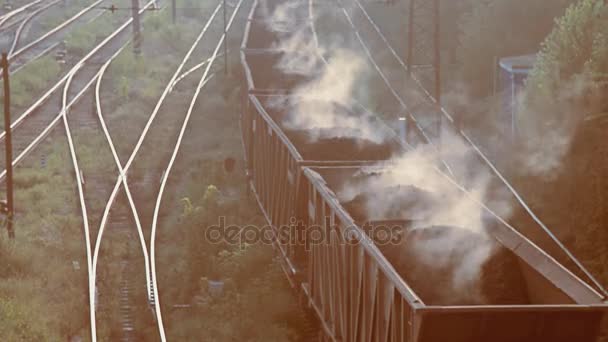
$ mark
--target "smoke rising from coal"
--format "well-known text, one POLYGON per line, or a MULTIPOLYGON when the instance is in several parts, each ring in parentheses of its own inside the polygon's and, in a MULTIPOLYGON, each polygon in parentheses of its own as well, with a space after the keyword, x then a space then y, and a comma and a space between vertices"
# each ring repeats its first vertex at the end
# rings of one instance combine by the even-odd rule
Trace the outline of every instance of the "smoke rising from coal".
MULTIPOLYGON (((282 56, 275 67, 286 74, 305 75, 316 75, 308 82, 300 85, 292 91, 293 97, 286 99, 280 99, 271 104, 274 108, 283 108, 287 113, 282 123, 287 129, 306 130, 310 133, 309 138, 313 141, 323 138, 358 138, 377 143, 383 143, 389 135, 386 130, 379 129, 373 114, 363 110, 350 111, 356 103, 356 99, 366 96, 367 91, 365 81, 369 68, 363 57, 349 49, 340 47, 339 41, 330 49, 331 51, 324 60, 325 50, 314 42, 312 30, 309 24, 305 23, 297 27, 286 28, 276 24, 268 24, 269 28, 282 33, 284 38, 272 48, 281 52, 282 56)), ((291 24, 299 22, 295 15, 301 2, 296 1, 278 6, 266 23, 282 23, 286 17, 294 18, 291 24)))
MULTIPOLYGON (((375 176, 363 181, 346 183, 337 195, 342 202, 350 201, 362 194, 366 195, 364 206, 368 220, 397 219, 416 220, 413 229, 422 229, 439 226, 455 227, 459 228, 444 234, 429 238, 412 249, 418 258, 436 266, 455 262, 451 259, 456 252, 460 257, 453 269, 451 288, 475 297, 481 296, 479 282, 481 268, 493 253, 493 241, 487 233, 482 218, 482 209, 477 202, 487 201, 490 175, 473 162, 472 151, 460 138, 444 132, 442 148, 439 154, 434 147, 426 145, 418 147, 393 160, 380 170, 374 169, 375 176), (454 169, 455 178, 462 181, 469 194, 463 193, 438 172, 438 158, 446 160, 454 169), (472 235, 476 236, 476 245, 472 246, 461 243, 472 235), (385 191, 391 188, 398 188, 395 192, 385 191)), ((350 47, 340 46, 340 41, 335 41, 327 51, 321 51, 315 42, 308 24, 290 30, 279 24, 297 13, 298 0, 279 7, 271 14, 267 22, 272 22, 273 31, 285 33, 284 39, 274 47, 283 53, 283 57, 275 67, 287 74, 313 75, 313 79, 293 89, 293 97, 279 100, 273 105, 287 111, 283 124, 286 128, 311 130, 312 139, 318 138, 318 132, 322 131, 335 137, 351 137, 380 142, 386 141, 388 134, 373 124, 375 117, 368 113, 350 113, 336 109, 335 103, 350 108, 356 100, 367 95, 366 81, 371 70, 365 58, 350 47), (321 58, 328 53, 326 62, 321 58)), ((492 195, 492 200, 502 205, 501 215, 510 212, 509 203, 502 203, 501 196, 492 195)))
POLYGON ((467 193, 462 192, 437 169, 441 167, 434 146, 424 145, 403 154, 380 168, 376 167, 360 171, 370 177, 354 177, 345 183, 337 193, 340 202, 345 203, 364 197, 365 218, 370 221, 385 220, 413 220, 411 229, 420 231, 437 227, 453 227, 444 230, 442 234, 426 234, 424 238, 405 245, 408 249, 407 253, 416 257, 417 262, 428 264, 432 268, 444 268, 450 265, 452 274, 449 290, 474 302, 483 302, 480 273, 485 262, 493 255, 495 242, 488 233, 483 219, 484 210, 478 203, 492 201, 500 210, 499 215, 510 215, 510 206, 508 196, 489 192, 491 175, 473 161, 472 157, 475 152, 458 137, 446 133, 443 138, 444 144, 441 153, 443 160, 450 160, 450 165, 461 166, 452 170, 456 178, 466 180, 467 193), (475 245, 462 243, 475 238, 475 245))

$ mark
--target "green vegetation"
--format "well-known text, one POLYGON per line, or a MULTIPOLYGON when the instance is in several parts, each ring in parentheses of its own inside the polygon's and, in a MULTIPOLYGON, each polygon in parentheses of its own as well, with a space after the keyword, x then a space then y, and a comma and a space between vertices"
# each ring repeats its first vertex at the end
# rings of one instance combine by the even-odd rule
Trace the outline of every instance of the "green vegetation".
POLYGON ((42 155, 46 156, 46 167, 41 169, 39 156, 29 167, 17 169, 15 174, 16 198, 16 241, 7 241, 3 229, 0 240, 0 257, 2 261, 0 268, 0 314, 3 318, 0 324, 0 336, 7 341, 63 341, 68 337, 88 330, 87 309, 86 262, 84 256, 82 226, 76 207, 71 169, 66 169, 65 165, 69 165, 69 156, 64 140, 42 147, 42 155))
POLYGON ((43 13, 42 13, 33 20, 39 24, 42 29, 46 32, 54 28, 66 20, 74 16, 74 15, 93 3, 96 0, 88 0, 84 1, 79 1, 73 6, 63 1, 57 4, 52 6, 47 10, 43 13))
POLYGON ((271 246, 261 244, 234 246, 210 243, 205 237, 206 227, 217 222, 219 216, 225 216, 228 224, 263 226, 264 222, 252 200, 244 198, 244 194, 231 201, 225 200, 216 187, 208 182, 213 178, 223 191, 244 181, 240 174, 232 178, 223 173, 221 160, 205 160, 200 164, 201 169, 193 171, 187 181, 198 185, 191 192, 194 205, 184 204, 185 213, 173 224, 163 223, 164 227, 180 227, 173 236, 174 241, 164 240, 165 250, 164 255, 171 258, 174 271, 162 273, 163 297, 171 303, 192 303, 194 307, 186 311, 170 312, 170 336, 176 340, 186 340, 195 336, 205 336, 205 340, 214 341, 238 340, 243 341, 292 341, 296 339, 298 322, 304 319, 276 261, 271 246), (224 281, 224 293, 218 297, 212 295, 209 290, 208 280, 224 281), (183 274, 184 283, 179 286, 168 286, 177 274, 183 274), (184 250, 176 249, 179 245, 186 246, 184 250))
MULTIPOLYGON (((191 122, 191 129, 184 142, 184 149, 196 149, 180 152, 181 156, 190 156, 177 164, 166 191, 157 241, 157 264, 163 316, 169 340, 190 340, 203 338, 210 341, 224 341, 231 338, 247 341, 280 341, 295 340, 301 314, 278 264, 274 259, 271 246, 262 245, 238 247, 234 246, 213 245, 204 240, 204 224, 215 222, 220 215, 226 216, 229 223, 262 225, 263 221, 255 204, 244 192, 244 175, 239 172, 230 177, 223 172, 220 159, 213 153, 201 153, 201 149, 212 152, 222 145, 222 152, 239 156, 240 146, 237 114, 239 69, 238 54, 231 54, 232 77, 207 86, 191 122), (225 282, 224 293, 220 298, 209 295, 207 280, 221 280, 225 282), (225 199, 226 189, 238 189, 238 195, 230 200, 225 199), (188 308, 174 308, 174 304, 192 305, 188 308), (210 133, 203 135, 191 134, 203 130, 210 133)), ((143 47, 144 63, 127 48, 111 65, 104 79, 104 114, 121 158, 128 156, 137 138, 133 133, 142 127, 174 70, 201 27, 201 16, 181 19, 177 27, 170 23, 171 12, 165 11, 148 16, 144 23, 146 35, 143 47), (198 28, 193 30, 184 30, 182 25, 198 28)), ((175 133, 180 125, 202 70, 187 78, 171 93, 155 122, 141 152, 130 173, 130 184, 136 184, 146 178, 147 174, 167 165, 159 160, 168 153, 175 141, 175 133)), ((242 37, 234 33, 228 45, 236 51, 242 37)), ((144 208, 154 205, 155 196, 147 199, 141 212, 152 213, 144 208)), ((208 54, 197 52, 191 64, 198 63, 197 58, 204 58, 208 54)), ((147 327, 144 336, 155 335, 155 327, 147 327)), ((211 13, 207 10, 202 17, 211 13)))
MULTIPOLYGON (((205 237, 206 228, 218 222, 220 216, 225 218, 227 224, 264 226, 265 222, 252 196, 247 194, 244 171, 238 167, 233 174, 227 174, 223 169, 223 158, 230 156, 240 161, 242 154, 238 121, 240 72, 239 55, 232 52, 229 56, 229 77, 218 72, 203 91, 194 112, 179 156, 168 184, 169 192, 165 193, 157 240, 158 260, 162 260, 159 268, 159 284, 168 340, 243 341, 294 341, 298 339, 300 325, 305 319, 274 255, 272 246, 261 244, 239 246, 210 242, 205 237), (209 289, 208 281, 224 281, 223 295, 215 296, 209 289), (191 304, 190 308, 172 308, 176 304, 191 304)), ((171 99, 159 115, 159 127, 180 125, 197 82, 201 75, 200 71, 185 79, 170 95, 171 99)), ((240 20, 232 32, 228 45, 230 51, 238 51, 244 21, 240 20)), ((156 165, 153 158, 145 158, 136 162, 138 173, 143 173, 151 165, 156 165)), ((176 138, 170 133, 168 141, 172 144, 176 138)), ((161 147, 156 143, 154 149, 160 153, 161 147)), ((242 10, 241 19, 248 13, 242 10)), ((134 179, 142 177, 134 173, 134 179)))
MULTIPOLYGON (((536 65, 527 82, 525 107, 521 114, 528 123, 555 129, 568 144, 560 163, 560 169, 556 179, 544 180, 545 184, 541 187, 536 186, 533 197, 555 216, 557 231, 569 233, 571 247, 604 285, 608 285, 608 234, 601 227, 608 217, 605 208, 607 190, 606 175, 608 147, 605 143, 605 125, 601 125, 601 120, 592 120, 587 123, 583 119, 597 117, 608 110, 608 102, 605 97, 608 68, 608 42, 605 37, 608 32, 608 5, 599 0, 582 0, 569 7, 564 16, 557 20, 555 27, 544 43, 536 65), (570 199, 556 202, 555 198, 570 199)), ((541 131, 544 137, 551 132, 541 131)), ((535 184, 539 184, 538 179, 531 179, 535 184)), ((559 150, 559 145, 551 148, 559 150)))
POLYGON ((484 97, 491 94, 493 87, 493 79, 497 58, 534 53, 539 50, 539 46, 553 27, 554 19, 562 14, 564 10, 574 0, 554 0, 550 1, 540 0, 494 0, 478 1, 469 1, 469 6, 462 6, 466 10, 462 15, 460 23, 460 34, 458 47, 456 51, 456 61, 461 74, 461 79, 469 89, 472 96, 479 97, 484 97))
MULTIPOLYGON (((545 41, 537 63, 528 81, 528 92, 530 96, 552 97, 559 93, 563 93, 566 87, 572 87, 573 81, 577 78, 582 87, 570 93, 581 98, 585 92, 602 97, 602 93, 598 92, 598 88, 606 84, 608 73, 608 6, 602 0, 582 0, 569 8, 564 16, 557 21, 555 28, 545 41)), ((596 106, 603 104, 594 102, 588 105, 596 106)), ((587 108, 587 110, 599 110, 603 108, 587 108)))
POLYGON ((68 53, 77 56, 82 56, 87 53, 97 44, 115 30, 129 16, 123 15, 115 15, 107 13, 101 16, 94 21, 81 28, 76 30, 72 30, 65 40, 68 53))
MULTIPOLYGON (((50 81, 56 79, 62 69, 52 56, 45 56, 27 65, 20 71, 11 77, 11 101, 14 106, 21 107, 27 105, 35 95, 40 93, 50 81)), ((2 91, 0 98, 3 103, 4 96, 2 91)))

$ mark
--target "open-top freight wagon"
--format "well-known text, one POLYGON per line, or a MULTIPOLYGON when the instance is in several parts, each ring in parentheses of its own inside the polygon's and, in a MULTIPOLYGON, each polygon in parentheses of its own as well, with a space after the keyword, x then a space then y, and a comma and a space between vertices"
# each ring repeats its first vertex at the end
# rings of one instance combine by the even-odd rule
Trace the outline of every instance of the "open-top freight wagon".
MULTIPOLYGON (((483 262, 477 284, 482 297, 470 298, 452 290, 445 275, 454 273, 455 264, 426 263, 414 252, 429 242, 455 232, 455 227, 426 227, 422 230, 414 224, 420 217, 395 217, 389 214, 369 216, 356 198, 347 200, 338 195, 346 182, 361 182, 379 172, 390 172, 390 160, 407 149, 394 132, 357 103, 309 103, 317 100, 293 91, 316 75, 285 75, 274 65, 282 52, 276 50, 278 33, 270 31, 266 15, 282 1, 266 1, 266 9, 262 12, 258 3, 251 12, 241 53, 244 70, 241 122, 243 143, 250 186, 266 219, 280 238, 276 242, 285 272, 292 285, 303 293, 319 319, 325 339, 334 341, 487 342, 595 341, 605 309, 604 297, 523 235, 489 215, 484 218, 485 234, 491 241, 491 253, 483 262), (336 135, 335 131, 293 124, 290 120, 299 115, 308 115, 307 110, 338 112, 376 132, 382 132, 380 141, 370 141, 364 132, 348 130, 346 135, 336 135), (381 244, 373 233, 380 224, 401 237, 395 244, 381 244)), ((413 204, 393 195, 391 204, 397 208, 413 204)), ((461 243, 474 249, 477 237, 465 235, 461 243)), ((416 201, 427 201, 423 192, 412 189, 416 201)), ((368 188, 369 193, 382 194, 390 189, 368 188)), ((450 254, 456 260, 463 255, 450 254)))

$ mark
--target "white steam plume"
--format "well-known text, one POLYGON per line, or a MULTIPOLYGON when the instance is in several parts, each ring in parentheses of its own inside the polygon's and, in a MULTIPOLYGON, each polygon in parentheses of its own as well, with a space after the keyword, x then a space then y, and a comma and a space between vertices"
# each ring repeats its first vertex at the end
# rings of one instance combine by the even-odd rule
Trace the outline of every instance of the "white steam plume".
POLYGON ((351 112, 354 107, 355 99, 366 96, 367 91, 365 83, 369 69, 363 58, 349 49, 341 48, 338 40, 325 64, 321 56, 326 53, 314 43, 311 27, 309 23, 298 19, 298 8, 302 5, 302 1, 289 1, 277 6, 266 21, 270 30, 283 33, 281 41, 272 47, 283 54, 274 67, 284 73, 309 76, 318 75, 312 80, 293 89, 293 97, 286 99, 279 99, 269 104, 271 107, 284 109, 288 114, 283 119, 283 125, 289 129, 309 131, 311 142, 323 138, 358 138, 377 143, 383 143, 388 135, 387 129, 379 129, 372 114, 362 110, 351 112))
POLYGON ((312 34, 308 28, 304 27, 297 30, 279 43, 274 45, 273 48, 282 52, 283 54, 276 67, 283 72, 288 74, 307 75, 315 74, 318 70, 322 68, 322 61, 320 56, 323 52, 317 48, 312 38, 312 34))
POLYGON ((298 22, 298 17, 297 13, 298 7, 301 7, 303 2, 295 0, 296 1, 287 1, 277 5, 273 12, 270 15, 266 2, 264 1, 266 17, 266 24, 268 28, 272 31, 277 32, 281 32, 285 33, 293 30, 293 25, 298 22))
POLYGON ((445 133, 442 142, 441 157, 460 167, 453 170, 457 179, 463 179, 469 194, 464 194, 434 168, 439 165, 434 148, 426 145, 407 152, 400 157, 393 160, 380 170, 374 168, 363 181, 358 177, 353 177, 353 181, 347 181, 337 193, 341 202, 346 203, 362 196, 366 220, 373 221, 391 219, 413 220, 411 229, 419 231, 436 227, 454 227, 454 229, 447 229, 441 234, 429 234, 423 239, 415 242, 414 247, 407 245, 410 250, 404 252, 415 255, 418 261, 432 267, 452 266, 451 289, 464 297, 474 298, 478 302, 482 301, 480 274, 483 265, 493 254, 495 242, 488 234, 483 219, 483 209, 476 203, 492 201, 495 207, 500 207, 499 215, 510 215, 510 205, 507 194, 489 193, 490 174, 473 161, 474 151, 456 136, 451 136, 445 133), (463 243, 474 238, 475 244, 463 243), (458 255, 457 261, 453 255, 458 255))
MULTIPOLYGON (((431 236, 411 250, 423 262, 429 261, 430 265, 454 263, 453 257, 456 252, 460 257, 452 269, 451 286, 454 290, 480 297, 480 272, 483 265, 492 254, 494 242, 487 234, 482 219, 482 209, 469 196, 480 202, 486 202, 490 176, 473 162, 473 151, 457 137, 444 132, 441 154, 437 156, 435 147, 421 146, 395 159, 380 173, 362 182, 348 183, 337 193, 342 202, 351 200, 361 194, 366 194, 365 208, 367 220, 398 219, 416 219, 414 229, 443 226, 460 228, 437 236, 431 236), (454 172, 471 193, 466 196, 435 170, 438 156, 456 166, 454 172), (391 186, 412 189, 410 198, 398 193, 384 191, 391 186), (463 243, 475 235, 476 245, 463 243), (427 200, 421 202, 418 197, 422 193, 427 194, 427 200)), ((367 95, 367 79, 370 69, 364 58, 359 54, 337 42, 333 43, 326 65, 321 59, 322 52, 315 45, 309 26, 292 27, 297 21, 297 1, 285 3, 277 7, 267 21, 272 31, 285 33, 281 42, 273 47, 283 52, 283 57, 275 67, 287 74, 316 75, 314 79, 293 89, 293 96, 281 98, 270 105, 285 111, 287 115, 283 117, 283 124, 287 129, 308 130, 313 140, 322 137, 344 137, 365 139, 378 143, 384 142, 389 135, 378 127, 372 114, 363 112, 353 113, 343 108, 352 108, 356 100, 367 95)), ((501 214, 508 213, 511 207, 505 203, 501 214)), ((501 199, 492 194, 493 200, 500 203, 501 199)))
POLYGON ((593 94, 596 83, 589 75, 581 74, 563 82, 551 98, 542 97, 524 100, 523 94, 519 100, 518 122, 522 151, 518 156, 522 166, 520 172, 548 178, 552 178, 556 176, 569 149, 576 130, 586 115, 590 114, 598 108, 592 104, 585 103, 580 99, 589 98, 588 94, 593 94))

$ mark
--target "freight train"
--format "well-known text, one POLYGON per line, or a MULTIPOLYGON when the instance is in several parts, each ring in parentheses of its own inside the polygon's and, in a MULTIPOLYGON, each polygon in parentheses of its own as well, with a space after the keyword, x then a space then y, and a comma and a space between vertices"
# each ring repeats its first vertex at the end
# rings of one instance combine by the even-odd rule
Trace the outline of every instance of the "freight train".
MULTIPOLYGON (((302 92, 324 72, 322 63, 308 73, 287 71, 279 65, 294 52, 281 49, 281 43, 298 35, 314 39, 313 0, 257 0, 250 14, 240 53, 243 68, 241 130, 249 186, 269 224, 278 232, 286 230, 305 239, 276 239, 275 246, 288 281, 305 299, 305 304, 318 318, 324 341, 493 342, 595 341, 606 306, 602 295, 522 234, 481 208, 483 233, 468 226, 432 223, 445 197, 411 181, 404 185, 379 180, 404 178, 393 160, 413 149, 378 117, 356 101, 338 101, 302 92), (330 113, 342 120, 309 126, 298 116, 317 115, 327 117, 330 113), (288 25, 272 25, 285 10, 289 10, 288 25), (383 203, 382 209, 374 210, 378 203, 383 203)), ((441 174, 441 169, 431 169, 425 172, 441 174)), ((465 191, 454 185, 453 194, 465 191)))

